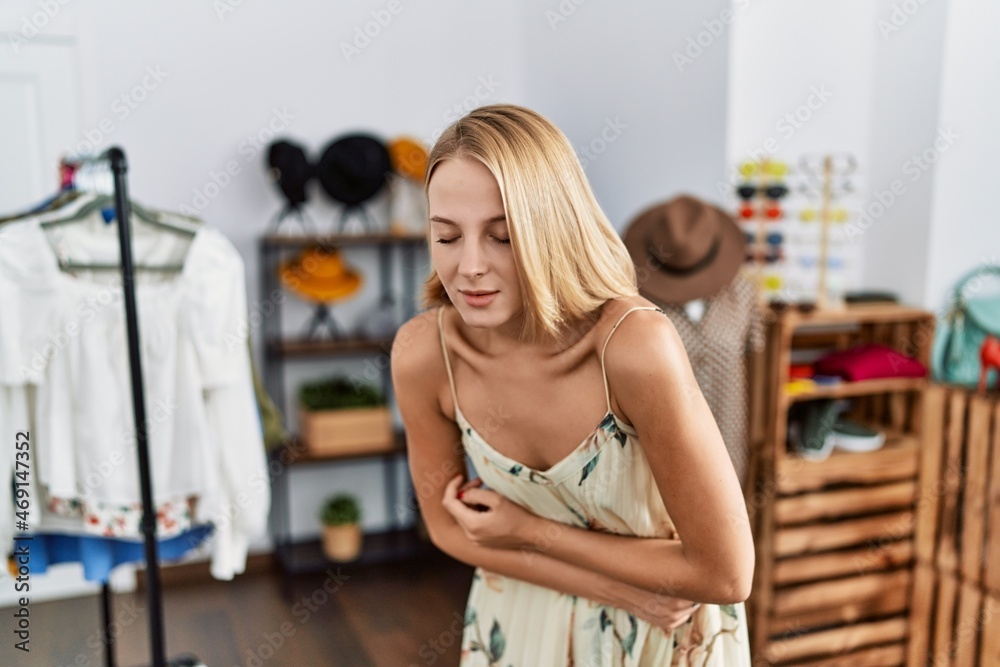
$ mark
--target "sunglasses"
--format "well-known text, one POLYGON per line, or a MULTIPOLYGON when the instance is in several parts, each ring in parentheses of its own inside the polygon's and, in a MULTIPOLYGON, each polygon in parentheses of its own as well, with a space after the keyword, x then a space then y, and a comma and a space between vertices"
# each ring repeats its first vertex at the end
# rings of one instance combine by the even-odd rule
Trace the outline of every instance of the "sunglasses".
MULTIPOLYGON (((777 204, 771 204, 764 207, 761 211, 762 217, 772 220, 776 220, 784 217, 784 213, 777 204)), ((748 204, 744 204, 739 211, 740 216, 745 219, 751 219, 757 216, 757 210, 752 206, 748 204)))
POLYGON ((766 186, 757 186, 750 184, 742 184, 737 187, 737 193, 742 200, 747 201, 752 199, 759 194, 771 199, 779 199, 785 196, 789 193, 789 188, 784 185, 779 184, 766 186))
POLYGON ((778 177, 783 176, 788 173, 788 164, 778 161, 766 161, 762 163, 754 161, 747 161, 742 163, 738 166, 738 170, 741 175, 747 178, 759 174, 778 177))
MULTIPOLYGON (((765 242, 770 245, 779 245, 783 242, 784 238, 780 232, 769 232, 764 238, 765 242)), ((757 240, 756 234, 749 232, 744 232, 747 243, 752 245, 756 244, 757 240)))
POLYGON ((776 313, 782 313, 791 310, 795 310, 801 313, 808 313, 813 312, 818 305, 813 301, 790 302, 780 299, 769 301, 768 306, 776 313))
MULTIPOLYGON (((803 256, 799 258, 800 265, 806 268, 815 268, 818 264, 818 258, 814 256, 803 256)), ((842 258, 834 256, 829 256, 827 259, 827 267, 831 269, 839 269, 844 267, 844 262, 842 258)))
MULTIPOLYGON (((832 209, 829 213, 831 221, 839 223, 847 221, 849 215, 847 209, 843 208, 832 209)), ((812 222, 818 220, 820 216, 819 210, 812 208, 808 208, 800 211, 800 219, 805 222, 812 222)))
POLYGON ((772 246, 766 251, 761 251, 748 248, 745 257, 745 261, 751 263, 764 263, 771 264, 784 260, 784 253, 777 247, 772 246))

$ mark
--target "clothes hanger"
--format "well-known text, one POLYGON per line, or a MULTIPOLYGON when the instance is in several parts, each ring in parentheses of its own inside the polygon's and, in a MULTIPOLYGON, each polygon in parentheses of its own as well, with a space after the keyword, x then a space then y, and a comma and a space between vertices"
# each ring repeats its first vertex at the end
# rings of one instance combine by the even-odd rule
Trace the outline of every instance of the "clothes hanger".
MULTIPOLYGON (((195 226, 196 222, 194 218, 186 218, 191 224, 179 224, 171 222, 160 212, 149 210, 135 202, 129 202, 129 211, 142 221, 164 230, 188 236, 194 236, 197 230, 195 226)), ((42 227, 47 229, 82 220, 98 209, 113 208, 115 203, 113 195, 98 194, 90 201, 82 206, 69 216, 45 220, 40 223, 42 227)))
POLYGON ((81 191, 73 189, 63 189, 43 203, 30 210, 6 216, 0 217, 0 225, 10 222, 21 220, 25 218, 38 216, 40 214, 59 210, 71 203, 84 194, 81 191))
MULTIPOLYGON (((85 162, 76 169, 72 176, 72 188, 83 191, 90 199, 68 216, 47 218, 39 223, 40 227, 46 230, 69 224, 78 223, 86 219, 96 211, 115 207, 115 198, 105 190, 110 173, 99 164, 90 164, 85 162)), ((181 223, 173 222, 160 212, 149 210, 131 200, 128 204, 128 219, 134 217, 161 230, 188 237, 195 237, 200 220, 185 216, 178 216, 187 222, 181 223)), ((98 264, 69 262, 59 259, 59 267, 65 271, 120 271, 122 267, 118 264, 98 264)), ((144 271, 175 273, 183 270, 183 264, 151 265, 136 263, 134 269, 144 271)))
MULTIPOLYGON (((39 225, 46 230, 83 221, 95 211, 114 206, 114 196, 99 194, 66 217, 43 220, 39 225)), ((129 205, 130 213, 139 219, 162 230, 192 238, 197 232, 196 226, 184 226, 168 221, 158 212, 150 211, 130 201, 129 205)), ((120 271, 122 267, 118 264, 81 263, 65 261, 60 259, 59 264, 61 271, 120 271)), ((138 271, 169 273, 177 273, 183 269, 183 263, 158 265, 136 263, 133 268, 138 271)))

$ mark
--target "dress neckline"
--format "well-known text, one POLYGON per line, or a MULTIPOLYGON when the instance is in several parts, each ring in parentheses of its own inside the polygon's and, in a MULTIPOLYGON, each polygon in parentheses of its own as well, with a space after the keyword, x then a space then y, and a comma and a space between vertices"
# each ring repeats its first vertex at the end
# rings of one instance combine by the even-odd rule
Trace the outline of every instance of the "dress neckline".
MULTIPOLYGON (((474 437, 486 451, 508 471, 517 474, 523 470, 533 481, 558 482, 563 478, 574 473, 602 450, 613 437, 615 431, 619 429, 631 436, 638 435, 633 427, 620 419, 612 410, 608 410, 597 426, 572 450, 545 470, 534 468, 512 458, 493 447, 468 420, 462 412, 459 406, 455 403, 456 420, 461 422, 463 433, 474 437), (603 432, 608 434, 599 444, 595 444, 595 438, 603 432), (580 462, 573 468, 572 462, 580 462)), ((624 438, 618 441, 624 444, 624 438)))

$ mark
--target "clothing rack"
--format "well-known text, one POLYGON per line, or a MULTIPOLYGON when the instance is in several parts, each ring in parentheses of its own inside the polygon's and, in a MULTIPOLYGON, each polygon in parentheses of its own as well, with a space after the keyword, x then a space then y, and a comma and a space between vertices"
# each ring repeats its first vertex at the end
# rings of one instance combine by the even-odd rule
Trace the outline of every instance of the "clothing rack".
MULTIPOLYGON (((156 539, 156 515, 154 507, 150 469, 145 408, 134 283, 134 270, 129 227, 130 214, 127 190, 127 163, 124 151, 115 145, 98 156, 73 162, 79 164, 90 163, 109 164, 113 175, 115 208, 120 247, 123 293, 126 316, 134 419, 136 428, 139 477, 143 508, 141 526, 144 539, 149 636, 152 667, 162 667, 199 664, 197 659, 189 655, 168 664, 165 651, 162 593, 158 547, 156 539)), ((111 632, 111 592, 109 582, 103 584, 101 597, 102 603, 103 630, 107 667, 115 667, 114 637, 111 632)))

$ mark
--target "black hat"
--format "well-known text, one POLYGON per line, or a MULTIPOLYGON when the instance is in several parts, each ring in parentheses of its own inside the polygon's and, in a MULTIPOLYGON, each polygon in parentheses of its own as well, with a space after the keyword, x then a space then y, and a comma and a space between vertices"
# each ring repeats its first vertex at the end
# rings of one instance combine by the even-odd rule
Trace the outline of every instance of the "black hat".
POLYGON ((315 175, 315 168, 310 163, 303 148, 299 145, 286 140, 278 140, 269 145, 267 158, 270 169, 270 177, 278 186, 287 201, 290 209, 297 209, 307 201, 306 185, 315 175))
POLYGON ((383 142, 373 136, 361 134, 353 134, 334 139, 325 149, 317 166, 317 176, 323 189, 335 200, 350 207, 361 204, 376 195, 386 183, 386 177, 391 168, 389 153, 383 142))

